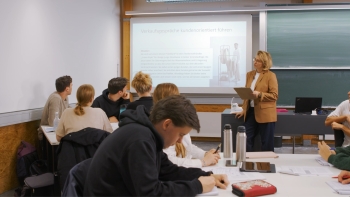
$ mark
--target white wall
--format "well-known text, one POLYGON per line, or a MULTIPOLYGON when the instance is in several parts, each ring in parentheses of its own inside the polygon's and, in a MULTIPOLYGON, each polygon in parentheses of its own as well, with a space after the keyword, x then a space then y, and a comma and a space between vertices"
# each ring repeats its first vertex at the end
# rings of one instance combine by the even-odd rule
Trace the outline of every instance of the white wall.
POLYGON ((55 79, 64 75, 70 75, 73 79, 73 89, 72 94, 69 98, 71 103, 76 102, 75 94, 78 87, 82 84, 88 83, 94 85, 97 97, 106 88, 110 78, 117 77, 120 63, 121 34, 120 27, 120 5, 119 0, 34 0, 27 1, 20 0, 1 0, 0 5, 0 81, 1 102, 0 113, 11 112, 43 107, 48 97, 55 89, 55 79))

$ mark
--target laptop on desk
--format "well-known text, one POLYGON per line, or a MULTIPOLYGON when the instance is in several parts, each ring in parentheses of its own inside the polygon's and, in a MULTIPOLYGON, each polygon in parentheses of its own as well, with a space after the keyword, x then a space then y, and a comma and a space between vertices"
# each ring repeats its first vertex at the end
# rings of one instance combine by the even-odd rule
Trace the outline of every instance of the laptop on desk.
POLYGON ((321 109, 322 105, 322 97, 296 97, 295 102, 295 113, 298 113, 311 114, 312 110, 315 110, 316 108, 321 109))

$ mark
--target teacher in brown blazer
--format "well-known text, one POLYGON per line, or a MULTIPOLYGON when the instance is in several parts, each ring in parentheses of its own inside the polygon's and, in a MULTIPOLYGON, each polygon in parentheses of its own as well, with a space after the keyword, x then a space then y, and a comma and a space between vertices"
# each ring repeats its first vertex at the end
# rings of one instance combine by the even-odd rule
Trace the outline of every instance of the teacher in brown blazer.
POLYGON ((247 143, 246 142, 248 152, 253 152, 254 139, 259 133, 261 137, 262 147, 261 146, 262 151, 274 151, 274 138, 275 122, 277 121, 276 102, 278 98, 278 82, 275 74, 269 70, 272 65, 272 59, 270 53, 263 51, 258 51, 253 61, 255 70, 248 72, 246 76, 246 83, 245 87, 252 88, 254 99, 250 100, 244 100, 243 105, 243 112, 237 113, 236 118, 244 117, 244 126, 246 127, 247 143))

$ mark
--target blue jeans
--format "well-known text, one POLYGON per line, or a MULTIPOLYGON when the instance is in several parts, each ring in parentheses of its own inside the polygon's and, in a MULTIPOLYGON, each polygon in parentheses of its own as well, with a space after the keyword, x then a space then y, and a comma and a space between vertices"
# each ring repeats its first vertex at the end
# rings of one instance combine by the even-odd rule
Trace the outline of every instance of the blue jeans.
POLYGON ((253 152, 254 150, 254 143, 255 137, 259 134, 260 134, 261 140, 261 151, 274 151, 274 138, 275 122, 264 123, 260 123, 256 122, 255 117, 254 109, 253 107, 249 107, 249 108, 246 115, 246 120, 244 124, 246 131, 247 138, 246 149, 247 152, 253 152))

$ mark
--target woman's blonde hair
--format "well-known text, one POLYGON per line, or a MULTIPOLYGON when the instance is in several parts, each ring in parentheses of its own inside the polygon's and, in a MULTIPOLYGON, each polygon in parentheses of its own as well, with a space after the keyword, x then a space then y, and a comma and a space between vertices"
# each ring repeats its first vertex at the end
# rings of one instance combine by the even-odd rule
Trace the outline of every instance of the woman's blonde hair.
MULTIPOLYGON (((178 88, 175 84, 171 83, 161 83, 163 84, 158 84, 155 89, 153 95, 153 100, 154 104, 155 104, 160 100, 166 97, 174 95, 178 95, 180 94, 178 88)), ((176 155, 177 157, 181 156, 182 158, 186 157, 186 149, 183 143, 176 143, 175 146, 176 155)))
POLYGON ((94 97, 95 93, 95 91, 92 85, 88 84, 84 84, 80 86, 77 91, 76 96, 78 102, 74 110, 75 114, 79 116, 81 116, 85 114, 83 107, 87 106, 88 103, 91 102, 94 97))
POLYGON ((173 95, 180 95, 178 88, 175 84, 171 83, 160 83, 162 84, 158 84, 154 90, 153 97, 153 102, 154 104, 158 102, 160 100, 166 97, 173 95))
POLYGON ((270 69, 272 66, 272 58, 270 54, 271 53, 267 53, 269 52, 259 50, 257 53, 257 55, 262 62, 263 66, 263 70, 265 70, 265 71, 270 69))
POLYGON ((144 73, 141 71, 140 71, 136 73, 133 79, 131 84, 134 89, 135 89, 137 93, 139 93, 144 94, 142 93, 150 92, 152 87, 152 79, 149 74, 144 73))

